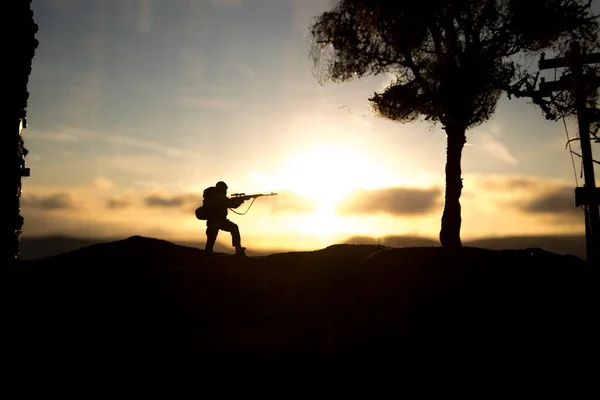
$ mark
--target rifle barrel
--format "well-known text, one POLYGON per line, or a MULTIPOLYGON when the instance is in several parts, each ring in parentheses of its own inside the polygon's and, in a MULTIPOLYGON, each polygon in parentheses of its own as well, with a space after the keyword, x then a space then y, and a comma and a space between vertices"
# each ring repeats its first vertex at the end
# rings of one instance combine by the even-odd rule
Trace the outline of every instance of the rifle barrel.
POLYGON ((260 194, 255 194, 247 195, 244 193, 235 193, 230 196, 233 198, 241 198, 248 199, 255 198, 263 196, 270 196, 277 195, 277 193, 271 192, 272 193, 260 194))

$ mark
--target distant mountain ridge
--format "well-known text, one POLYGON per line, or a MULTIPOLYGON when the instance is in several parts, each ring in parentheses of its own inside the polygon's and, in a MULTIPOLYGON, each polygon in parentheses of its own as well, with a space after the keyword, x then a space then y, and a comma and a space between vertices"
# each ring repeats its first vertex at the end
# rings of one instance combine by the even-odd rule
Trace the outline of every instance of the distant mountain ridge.
MULTIPOLYGON (((495 250, 513 250, 537 247, 558 254, 567 254, 586 259, 586 252, 585 237, 581 235, 547 235, 545 236, 523 236, 488 238, 473 240, 467 240, 462 243, 466 246, 484 248, 495 250)), ((122 240, 124 238, 81 238, 65 236, 47 236, 47 237, 21 238, 21 258, 27 260, 35 260, 60 254, 97 244, 122 240)), ((439 241, 424 237, 406 235, 404 236, 391 236, 380 238, 361 236, 351 237, 337 243, 358 244, 376 244, 399 248, 406 247, 439 246, 439 241)), ((204 249, 204 241, 171 241, 176 244, 200 249, 204 249)), ((247 254, 251 256, 262 256, 282 251, 281 249, 263 250, 254 250, 250 248, 247 254)), ((215 251, 221 253, 233 253, 231 248, 218 243, 215 246, 215 251)))

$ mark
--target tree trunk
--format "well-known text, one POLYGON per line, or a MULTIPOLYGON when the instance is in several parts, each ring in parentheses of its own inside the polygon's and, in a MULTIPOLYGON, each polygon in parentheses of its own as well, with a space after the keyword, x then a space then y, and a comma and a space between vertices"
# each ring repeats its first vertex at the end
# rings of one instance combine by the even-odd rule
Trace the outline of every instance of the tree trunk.
POLYGON ((440 241, 443 247, 462 247, 460 236, 461 222, 461 212, 460 197, 462 192, 461 161, 462 152, 466 139, 465 133, 467 127, 445 127, 447 137, 447 153, 445 173, 446 178, 445 197, 445 203, 441 222, 440 241))

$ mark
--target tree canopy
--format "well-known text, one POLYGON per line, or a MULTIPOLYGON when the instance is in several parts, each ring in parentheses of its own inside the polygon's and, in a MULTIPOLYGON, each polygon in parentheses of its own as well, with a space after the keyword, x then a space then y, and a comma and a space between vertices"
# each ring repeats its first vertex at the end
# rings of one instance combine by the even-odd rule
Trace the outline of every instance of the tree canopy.
POLYGON ((313 39, 311 57, 315 65, 317 78, 321 81, 343 82, 358 77, 388 73, 395 74, 396 78, 385 90, 369 99, 378 114, 393 121, 410 122, 422 117, 427 121, 455 124, 471 128, 488 120, 493 113, 502 91, 506 91, 524 69, 515 56, 521 54, 531 54, 544 50, 560 53, 565 51, 569 41, 576 40, 586 43, 596 43, 598 34, 598 21, 591 11, 592 0, 422 0, 409 2, 388 0, 342 0, 330 11, 322 14, 311 24, 310 31, 313 39))

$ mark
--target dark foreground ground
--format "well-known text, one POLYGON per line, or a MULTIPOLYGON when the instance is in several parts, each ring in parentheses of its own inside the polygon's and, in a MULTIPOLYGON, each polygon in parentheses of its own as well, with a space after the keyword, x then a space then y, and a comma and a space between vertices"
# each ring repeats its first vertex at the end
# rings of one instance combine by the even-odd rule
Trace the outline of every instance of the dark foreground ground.
POLYGON ((597 372, 598 352, 598 271, 576 257, 555 255, 538 249, 497 251, 474 248, 450 249, 438 247, 391 248, 374 245, 334 245, 318 251, 275 254, 263 257, 220 256, 207 259, 202 250, 175 245, 169 242, 136 236, 122 241, 101 244, 46 259, 23 262, 11 271, 7 280, 9 315, 4 318, 10 351, 6 360, 17 371, 72 376, 77 373, 121 370, 136 373, 147 368, 159 374, 202 366, 212 370, 245 366, 248 374, 265 365, 285 371, 292 368, 308 371, 371 371, 379 369, 395 374, 407 369, 425 374, 457 374, 467 378, 480 373, 500 377, 498 370, 530 381, 535 376, 578 376, 578 388, 597 372))

